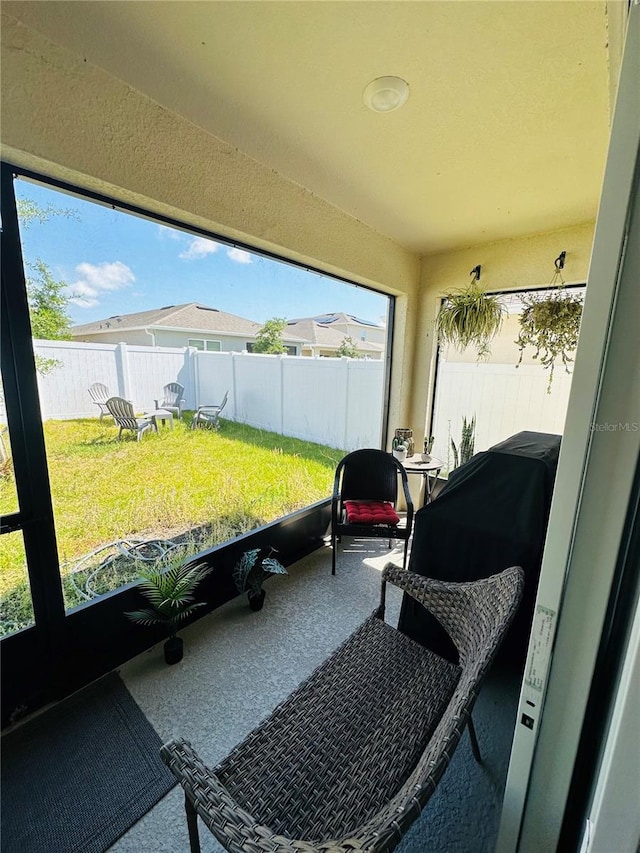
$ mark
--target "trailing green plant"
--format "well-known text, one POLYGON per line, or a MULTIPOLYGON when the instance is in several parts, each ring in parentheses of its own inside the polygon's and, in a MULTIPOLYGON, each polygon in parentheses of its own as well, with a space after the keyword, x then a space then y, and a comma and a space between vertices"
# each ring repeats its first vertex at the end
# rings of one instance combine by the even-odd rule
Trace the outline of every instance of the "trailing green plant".
POLYGON ((240 593, 247 592, 250 598, 257 598, 261 595, 263 582, 270 576, 276 574, 289 574, 280 562, 272 556, 276 550, 270 547, 267 554, 261 557, 262 548, 257 548, 244 552, 233 570, 233 579, 237 589, 240 593))
POLYGON ((532 346, 535 350, 532 358, 539 359, 545 369, 550 369, 546 393, 550 393, 556 361, 561 360, 567 373, 571 373, 567 366, 573 361, 572 355, 577 347, 583 304, 583 294, 568 293, 561 285, 550 293, 538 294, 525 294, 522 298, 524 309, 520 317, 520 331, 516 343, 520 351, 520 355, 517 367, 522 363, 524 351, 527 346, 532 346))
POLYGON ((474 454, 475 438, 475 430, 476 420, 475 416, 469 421, 463 416, 462 432, 459 450, 452 438, 450 439, 454 460, 453 468, 455 469, 469 461, 474 454))
POLYGON ((125 613, 132 622, 148 626, 159 624, 164 626, 170 639, 175 638, 180 623, 202 606, 204 602, 196 602, 194 594, 196 586, 213 570, 204 563, 190 563, 176 560, 165 567, 143 570, 140 574, 142 579, 139 585, 139 591, 149 600, 150 607, 125 613))
POLYGON ((448 292, 436 318, 436 331, 441 345, 451 344, 460 351, 472 346, 477 350, 478 358, 486 358, 490 353, 490 342, 500 329, 505 311, 505 307, 498 296, 488 294, 474 281, 466 288, 448 292))

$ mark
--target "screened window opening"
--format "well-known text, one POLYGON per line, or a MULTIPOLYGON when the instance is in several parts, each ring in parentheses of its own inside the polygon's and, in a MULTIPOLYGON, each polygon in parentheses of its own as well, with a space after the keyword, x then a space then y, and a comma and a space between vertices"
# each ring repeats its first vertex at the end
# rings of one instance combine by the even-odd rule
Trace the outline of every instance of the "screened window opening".
POLYGON ((474 453, 485 450, 523 430, 562 435, 568 402, 585 285, 569 285, 558 290, 545 289, 499 294, 504 313, 499 333, 490 341, 488 353, 482 354, 473 346, 459 349, 451 343, 439 348, 431 432, 434 438, 432 454, 444 462, 443 477, 462 464, 474 453), (552 308, 545 308, 538 314, 525 313, 532 304, 546 303, 550 296, 553 300, 562 299, 571 307, 566 312, 569 322, 561 337, 569 345, 564 351, 556 355, 552 366, 546 356, 545 340, 559 339, 552 308), (532 323, 532 316, 545 320, 538 328, 532 323))
MULTIPOLYGON (((61 578, 66 610, 91 601, 136 579, 151 566, 164 567, 329 497, 335 468, 342 455, 358 446, 381 446, 389 298, 370 290, 166 224, 19 176, 14 182, 61 578), (323 359, 316 359, 306 329, 326 315, 363 319, 381 332, 376 359, 359 350, 346 360, 339 351, 345 333, 323 326, 323 359), (198 407, 219 405, 226 400, 217 431, 192 422, 198 407), (260 357, 249 352, 263 332, 260 357), (349 407, 335 388, 349 388, 349 407), (292 358, 264 358, 280 353, 292 358)), ((6 632, 32 622, 24 548, 16 544, 20 534, 0 537, 3 589, 13 604, 2 612, 6 632)), ((15 483, 0 478, 2 512, 16 508, 15 483)), ((1 447, 10 448, 5 429, 1 447)))

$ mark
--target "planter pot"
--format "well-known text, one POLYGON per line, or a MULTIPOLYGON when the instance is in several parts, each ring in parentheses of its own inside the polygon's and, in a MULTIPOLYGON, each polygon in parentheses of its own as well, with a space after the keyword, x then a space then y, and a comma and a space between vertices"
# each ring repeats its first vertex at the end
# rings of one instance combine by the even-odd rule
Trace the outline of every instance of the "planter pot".
POLYGON ((164 652, 165 662, 170 665, 176 664, 182 660, 183 656, 183 640, 179 637, 174 637, 167 640, 164 645, 164 652))
POLYGON ((392 452, 394 456, 398 461, 402 463, 406 460, 407 454, 407 449, 401 450, 393 450, 392 452))
POLYGON ((250 592, 248 595, 248 599, 251 610, 256 612, 262 609, 266 595, 266 592, 263 588, 258 595, 252 595, 250 592))
POLYGON ((426 463, 430 462, 432 457, 431 458, 431 454, 427 453, 422 453, 421 456, 422 461, 426 463))
POLYGON ((407 455, 412 456, 415 451, 415 446, 413 436, 413 430, 410 428, 399 428, 395 430, 395 437, 403 440, 407 446, 407 455))

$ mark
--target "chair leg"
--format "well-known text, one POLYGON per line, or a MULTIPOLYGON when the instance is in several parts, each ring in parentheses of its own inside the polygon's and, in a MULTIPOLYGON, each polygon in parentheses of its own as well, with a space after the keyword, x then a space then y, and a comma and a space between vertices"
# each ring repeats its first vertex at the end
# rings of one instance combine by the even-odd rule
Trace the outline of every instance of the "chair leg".
POLYGON ((335 535, 332 534, 331 538, 332 556, 332 575, 336 575, 336 553, 337 543, 335 535))
POLYGON ((201 853, 197 822, 197 813, 188 796, 185 793, 185 807, 189 837, 190 847, 191 853, 201 853))
POLYGON ((409 542, 408 538, 405 542, 404 550, 403 567, 406 571, 407 566, 408 546, 409 542))
POLYGON ((480 752, 476 734, 471 715, 470 713, 468 720, 468 728, 472 751, 475 759, 477 763, 482 764, 482 757, 480 752))

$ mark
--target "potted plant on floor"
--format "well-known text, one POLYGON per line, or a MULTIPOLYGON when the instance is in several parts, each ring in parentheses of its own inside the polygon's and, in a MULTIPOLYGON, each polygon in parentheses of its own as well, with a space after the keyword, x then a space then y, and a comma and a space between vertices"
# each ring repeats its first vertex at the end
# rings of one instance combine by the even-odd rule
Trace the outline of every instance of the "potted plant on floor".
POLYGON ((262 554, 264 549, 258 548, 244 552, 233 570, 233 579, 237 589, 241 593, 247 592, 249 604, 253 611, 258 611, 262 608, 266 594, 262 586, 265 579, 274 574, 289 574, 279 561, 272 556, 276 551, 270 546, 266 554, 262 554))
POLYGON ((190 563, 176 560, 167 566, 141 571, 142 580, 139 586, 140 592, 146 597, 150 604, 148 608, 128 612, 124 615, 136 623, 149 626, 159 624, 165 627, 168 637, 164 645, 165 663, 170 664, 178 663, 183 658, 183 641, 177 634, 179 624, 200 607, 204 606, 204 602, 194 601, 194 592, 197 585, 213 570, 204 563, 190 563))
POLYGON ((475 414, 469 422, 464 416, 463 419, 460 445, 459 449, 452 438, 450 439, 454 460, 453 468, 455 469, 469 461, 474 454, 475 438, 475 429, 476 421, 475 414))

